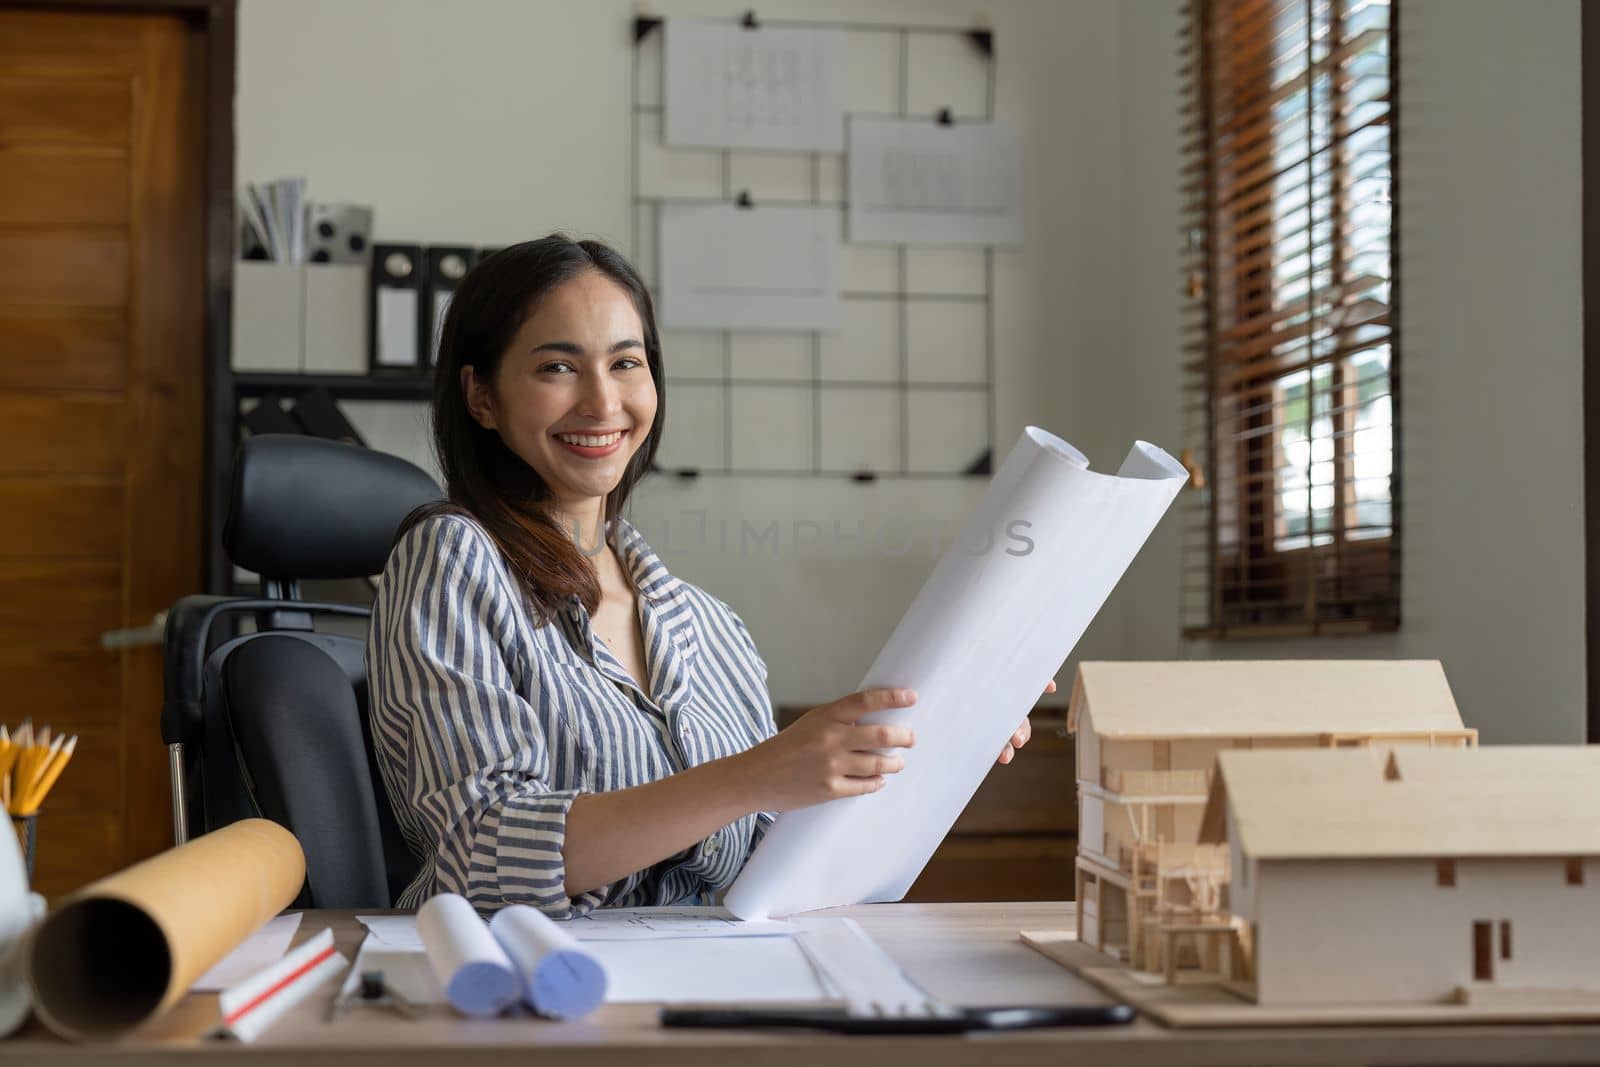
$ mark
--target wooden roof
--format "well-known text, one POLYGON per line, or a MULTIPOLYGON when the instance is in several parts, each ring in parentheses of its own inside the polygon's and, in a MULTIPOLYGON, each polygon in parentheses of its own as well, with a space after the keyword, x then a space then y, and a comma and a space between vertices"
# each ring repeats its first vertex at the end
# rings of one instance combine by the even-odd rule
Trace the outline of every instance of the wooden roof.
POLYGON ((1202 843, 1221 843, 1226 837, 1225 809, 1232 811, 1237 839, 1229 844, 1258 859, 1600 855, 1600 746, 1399 747, 1364 749, 1229 750, 1221 753, 1201 829, 1202 843))
POLYGON ((1296 738, 1330 734, 1370 734, 1461 730, 1464 726, 1439 661, 1278 660, 1262 661, 1088 662, 1079 666, 1069 711, 1069 729, 1075 732, 1086 708, 1098 736, 1116 739, 1165 739, 1218 737, 1296 738))

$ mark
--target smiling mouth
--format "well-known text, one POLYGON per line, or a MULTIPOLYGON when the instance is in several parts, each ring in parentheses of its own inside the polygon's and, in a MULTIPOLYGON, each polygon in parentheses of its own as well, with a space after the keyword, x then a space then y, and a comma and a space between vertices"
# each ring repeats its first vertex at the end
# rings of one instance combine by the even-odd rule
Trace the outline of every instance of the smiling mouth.
POLYGON ((556 438, 566 444, 586 448, 605 448, 617 443, 622 439, 626 431, 617 430, 601 434, 583 434, 571 433, 555 434, 556 438))

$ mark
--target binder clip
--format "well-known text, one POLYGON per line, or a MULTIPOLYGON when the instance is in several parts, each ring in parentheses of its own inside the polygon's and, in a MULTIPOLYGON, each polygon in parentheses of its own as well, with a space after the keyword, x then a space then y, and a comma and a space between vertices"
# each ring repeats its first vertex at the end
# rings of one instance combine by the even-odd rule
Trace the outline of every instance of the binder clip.
POLYGON ((952 112, 949 107, 943 107, 937 113, 935 118, 936 124, 942 127, 948 127, 953 126, 954 120, 952 112))
POLYGON ((761 28, 753 9, 750 9, 745 12, 740 21, 740 24, 743 28, 752 30, 761 28))
POLYGON ((738 195, 735 202, 737 207, 741 209, 753 209, 754 203, 748 190, 741 190, 738 195))

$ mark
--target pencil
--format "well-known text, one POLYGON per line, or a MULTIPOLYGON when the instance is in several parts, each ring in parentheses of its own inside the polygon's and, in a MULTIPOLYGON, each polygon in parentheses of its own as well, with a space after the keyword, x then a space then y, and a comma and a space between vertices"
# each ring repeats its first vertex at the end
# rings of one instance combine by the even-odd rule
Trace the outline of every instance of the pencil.
POLYGON ((23 814, 35 814, 49 792, 70 760, 75 749, 77 734, 73 736, 55 752, 31 792, 24 807, 23 814))
POLYGON ((36 745, 33 750, 33 755, 26 777, 19 782, 19 786, 25 811, 29 810, 28 803, 35 795, 36 789, 56 758, 66 740, 65 735, 57 735, 46 749, 36 745))

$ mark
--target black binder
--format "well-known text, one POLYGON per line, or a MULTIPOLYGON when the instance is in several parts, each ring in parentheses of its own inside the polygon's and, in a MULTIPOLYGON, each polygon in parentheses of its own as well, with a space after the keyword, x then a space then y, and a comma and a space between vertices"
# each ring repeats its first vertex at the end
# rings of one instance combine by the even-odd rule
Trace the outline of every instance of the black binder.
POLYGON ((427 366, 436 365, 441 328, 452 296, 476 260, 476 250, 467 246, 431 246, 426 251, 427 296, 424 302, 424 336, 428 339, 427 366))
POLYGON ((423 342, 425 327, 424 301, 427 267, 421 246, 416 244, 374 244, 369 290, 369 367, 373 373, 418 372, 424 368, 426 352, 423 342))

